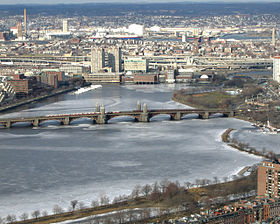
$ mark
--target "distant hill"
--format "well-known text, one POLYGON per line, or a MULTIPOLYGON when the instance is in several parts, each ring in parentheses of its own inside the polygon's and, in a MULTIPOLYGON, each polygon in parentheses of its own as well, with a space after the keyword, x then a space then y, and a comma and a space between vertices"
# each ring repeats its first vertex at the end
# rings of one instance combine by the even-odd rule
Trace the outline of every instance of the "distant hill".
POLYGON ((188 3, 162 3, 140 4, 122 3, 118 4, 114 3, 103 3, 81 4, 70 4, 48 5, 0 5, 0 10, 1 16, 14 15, 21 15, 24 7, 28 8, 28 13, 30 16, 45 15, 62 15, 68 17, 83 15, 84 16, 107 16, 111 15, 116 16, 121 16, 129 14, 142 16, 153 15, 163 15, 194 16, 226 15, 247 14, 253 15, 262 14, 279 14, 280 8, 280 3, 188 3))

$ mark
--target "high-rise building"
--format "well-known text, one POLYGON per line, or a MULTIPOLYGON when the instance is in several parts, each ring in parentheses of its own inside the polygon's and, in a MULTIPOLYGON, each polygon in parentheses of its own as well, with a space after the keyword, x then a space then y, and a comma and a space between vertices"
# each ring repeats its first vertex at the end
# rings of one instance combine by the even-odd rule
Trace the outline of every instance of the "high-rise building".
POLYGON ((267 197, 280 198, 280 159, 272 161, 264 161, 261 163, 263 164, 258 166, 258 182, 257 189, 259 198, 260 197, 267 197))
POLYGON ((27 13, 25 8, 24 10, 24 32, 25 38, 27 35, 27 13))
POLYGON ((114 47, 108 50, 108 67, 110 67, 112 68, 112 72, 120 72, 122 71, 121 54, 121 48, 119 47, 114 47))
POLYGON ((276 30, 274 27, 272 30, 272 45, 275 46, 276 42, 276 36, 275 38, 276 34, 276 30))
POLYGON ((22 39, 23 38, 22 27, 22 22, 20 21, 18 21, 17 26, 17 37, 18 39, 22 39))
POLYGON ((91 73, 96 73, 103 69, 105 66, 105 52, 103 48, 92 48, 91 53, 91 73))
POLYGON ((67 33, 68 31, 68 20, 67 19, 63 19, 63 33, 67 33))
POLYGON ((280 83, 280 56, 277 56, 273 58, 273 80, 278 81, 276 82, 280 83))

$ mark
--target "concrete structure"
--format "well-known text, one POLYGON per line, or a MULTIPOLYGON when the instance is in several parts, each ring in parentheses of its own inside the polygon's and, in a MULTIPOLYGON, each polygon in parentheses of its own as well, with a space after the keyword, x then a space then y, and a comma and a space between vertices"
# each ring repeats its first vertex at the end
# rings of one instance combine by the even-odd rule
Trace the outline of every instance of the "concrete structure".
POLYGON ((91 51, 91 73, 96 73, 103 69, 105 66, 105 52, 103 48, 92 48, 91 51))
POLYGON ((147 59, 139 58, 129 58, 124 60, 124 70, 126 71, 137 72, 141 72, 145 73, 148 72, 149 64, 147 59))
POLYGON ((280 198, 280 159, 273 161, 263 161, 261 165, 258 168, 258 196, 261 197, 267 197, 280 198))
POLYGON ((274 57, 273 60, 273 80, 278 81, 276 82, 280 83, 280 56, 276 56, 278 57, 274 57))
MULTIPOLYGON (((198 118, 205 119, 209 119, 210 115, 213 114, 222 113, 225 117, 229 117, 235 116, 236 112, 235 111, 221 110, 210 110, 188 109, 178 109, 148 110, 146 104, 143 105, 143 110, 126 111, 112 112, 105 112, 105 107, 100 107, 100 112, 85 113, 73 114, 68 114, 50 115, 39 117, 18 118, 4 119, 0 120, 0 124, 8 128, 11 128, 13 124, 24 122, 27 122, 36 127, 40 125, 43 122, 49 120, 55 120, 59 121, 62 125, 68 125, 74 120, 81 118, 88 118, 92 119, 94 123, 101 124, 105 124, 111 119, 115 117, 126 116, 134 117, 134 121, 145 122, 149 122, 152 117, 162 114, 166 114, 170 116, 170 120, 181 120, 182 117, 189 114, 194 114, 194 113, 198 114, 198 118)), ((139 103, 136 108, 138 109, 140 108, 139 103)), ((95 110, 99 111, 99 108, 95 110)))

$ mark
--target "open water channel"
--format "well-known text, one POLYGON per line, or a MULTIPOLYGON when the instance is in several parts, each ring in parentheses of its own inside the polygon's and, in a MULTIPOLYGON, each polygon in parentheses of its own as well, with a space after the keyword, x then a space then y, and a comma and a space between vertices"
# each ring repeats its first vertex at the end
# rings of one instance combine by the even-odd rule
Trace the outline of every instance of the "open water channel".
MULTIPOLYGON (((182 184, 187 181, 193 182, 197 179, 206 178, 210 179, 216 176, 220 179, 234 175, 244 167, 260 162, 261 158, 237 151, 229 147, 221 141, 221 134, 228 128, 235 128, 234 136, 255 146, 279 151, 280 136, 264 134, 247 122, 231 118, 224 118, 218 117, 207 120, 196 119, 196 115, 186 117, 180 121, 169 121, 169 117, 164 115, 153 118, 150 123, 134 123, 131 118, 124 117, 112 119, 108 125, 94 125, 86 120, 77 121, 69 126, 58 126, 52 122, 38 128, 22 128, 0 129, 0 217, 5 217, 9 214, 20 215, 24 212, 30 213, 37 209, 51 213, 53 206, 57 204, 65 209, 69 207, 70 201, 75 199, 83 202, 88 205, 102 194, 107 194, 111 199, 115 196, 123 194, 129 194, 136 184, 150 184, 164 179, 177 180, 182 184)), ((115 111, 136 109, 137 100, 147 104, 149 108, 185 108, 186 106, 170 100, 175 89, 187 87, 182 85, 128 86, 109 85, 78 95, 74 95, 69 93, 59 97, 58 101, 37 103, 24 110, 1 115, 1 118, 35 116, 53 114, 88 112, 94 111, 96 103, 103 104, 107 111, 115 111)))

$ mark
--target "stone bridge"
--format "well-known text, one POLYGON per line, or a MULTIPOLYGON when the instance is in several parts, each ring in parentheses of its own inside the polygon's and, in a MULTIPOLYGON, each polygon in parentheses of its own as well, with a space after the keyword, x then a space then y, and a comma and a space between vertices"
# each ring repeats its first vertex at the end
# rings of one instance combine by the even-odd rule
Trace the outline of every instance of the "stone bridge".
POLYGON ((185 115, 192 114, 197 114, 199 119, 209 119, 210 116, 214 114, 221 114, 225 117, 233 117, 236 115, 236 111, 230 110, 219 110, 221 109, 213 110, 191 109, 162 109, 148 110, 146 105, 144 104, 143 110, 138 106, 137 110, 129 111, 121 111, 105 112, 105 107, 97 107, 96 112, 86 113, 64 114, 50 115, 35 117, 18 118, 0 119, 0 125, 10 129, 14 124, 19 123, 25 122, 30 123, 31 126, 36 127, 40 126, 43 122, 48 121, 54 120, 59 121, 61 125, 69 125, 73 121, 81 118, 85 118, 92 119, 93 123, 100 124, 107 124, 110 119, 117 117, 128 116, 133 117, 135 122, 149 122, 152 117, 159 115, 165 114, 170 116, 170 120, 181 120, 185 115))

